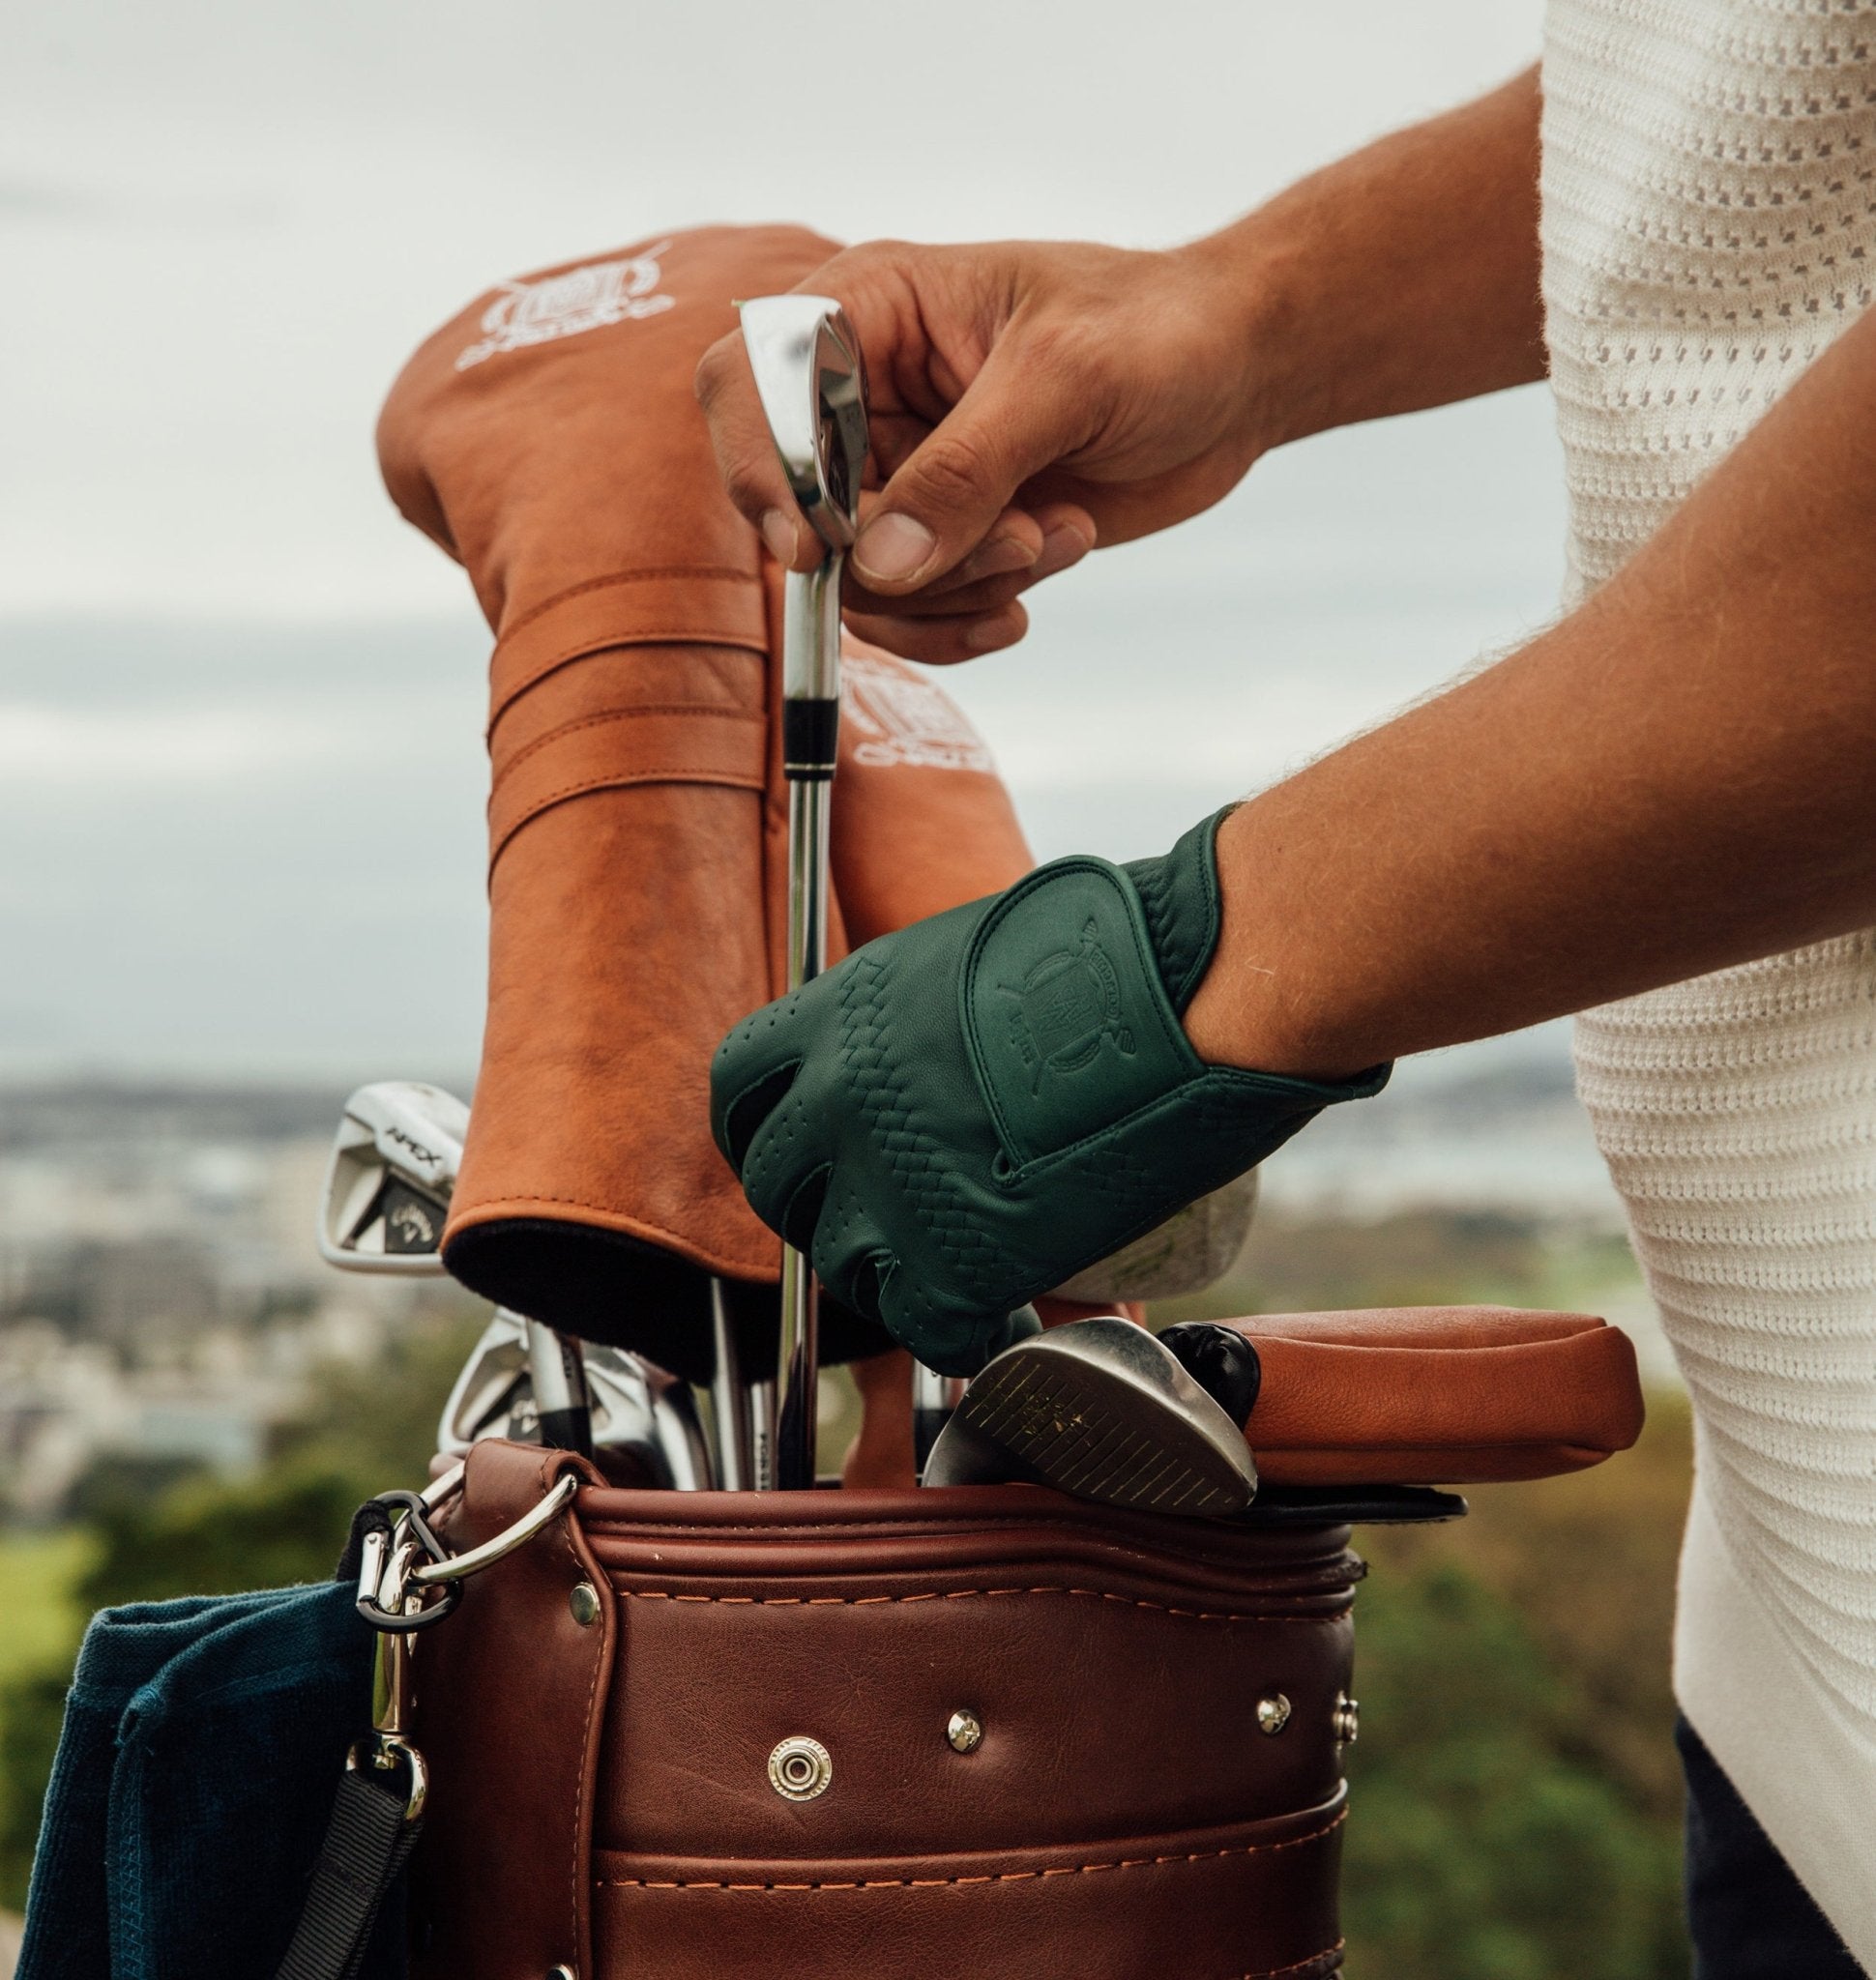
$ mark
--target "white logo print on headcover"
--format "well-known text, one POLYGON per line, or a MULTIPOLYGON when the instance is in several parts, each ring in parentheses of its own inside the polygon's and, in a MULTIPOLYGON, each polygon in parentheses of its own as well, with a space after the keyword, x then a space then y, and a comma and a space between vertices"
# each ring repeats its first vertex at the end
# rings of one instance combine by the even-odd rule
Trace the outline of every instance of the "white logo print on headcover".
POLYGON ((931 683, 862 654, 847 652, 842 658, 841 699, 843 715, 862 736, 853 752, 859 762, 885 767, 902 764, 930 769, 991 772, 994 766, 987 746, 956 706, 931 683))
POLYGON ((659 257, 672 246, 668 239, 635 256, 591 264, 527 283, 508 282, 481 319, 484 340, 466 347, 454 361, 457 371, 499 354, 624 321, 647 317, 674 307, 676 298, 658 291, 661 274, 659 257))

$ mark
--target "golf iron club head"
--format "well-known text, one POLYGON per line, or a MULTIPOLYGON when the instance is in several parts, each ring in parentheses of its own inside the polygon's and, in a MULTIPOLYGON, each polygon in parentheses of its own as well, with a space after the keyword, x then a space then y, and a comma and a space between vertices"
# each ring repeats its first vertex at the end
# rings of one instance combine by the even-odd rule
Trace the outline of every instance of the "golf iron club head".
POLYGON ((326 1174, 316 1233, 319 1251, 326 1262, 342 1269, 379 1273, 443 1275, 439 1250, 450 1198, 460 1163, 470 1112, 463 1102, 439 1088, 419 1082, 388 1081, 361 1087, 346 1101, 326 1174))
POLYGON ((932 1448, 921 1482, 932 1486, 1021 1481, 1043 1483, 1091 1500, 1150 1512, 1215 1517, 1242 1513, 1256 1496, 1257 1470, 1243 1429, 1150 1331, 1119 1316, 1100 1316, 1066 1325, 1019 1342, 999 1354, 973 1378, 932 1448))
POLYGON ((752 299, 740 305, 741 325, 757 393, 797 504, 831 552, 844 552, 856 539, 861 485, 868 448, 864 363, 857 338, 839 305, 829 297, 782 295, 752 299))
MULTIPOLYGON (((445 1276, 440 1251, 451 1198, 460 1168, 470 1116, 466 1104, 440 1088, 418 1082, 379 1082, 358 1089, 345 1103, 325 1179, 316 1233, 322 1257, 344 1270, 445 1276)), ((580 1344, 518 1317, 530 1363, 528 1389, 540 1440, 585 1453, 591 1450, 591 1418, 580 1344)))
MULTIPOLYGON (((582 1343, 594 1446, 633 1462, 655 1488, 706 1491, 714 1486, 713 1464, 691 1392, 682 1380, 624 1351, 582 1343)), ((531 1372, 529 1323, 520 1316, 499 1309, 469 1355, 444 1406, 437 1432, 438 1452, 462 1457, 473 1443, 488 1437, 536 1441, 541 1426, 531 1372)))

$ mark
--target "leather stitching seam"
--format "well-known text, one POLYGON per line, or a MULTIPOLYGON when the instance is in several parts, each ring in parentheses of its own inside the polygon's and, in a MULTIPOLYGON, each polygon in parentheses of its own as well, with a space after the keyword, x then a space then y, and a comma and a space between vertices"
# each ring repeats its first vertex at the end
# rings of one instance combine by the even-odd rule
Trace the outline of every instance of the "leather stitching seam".
MULTIPOLYGON (((934 1878, 894 1878, 787 1882, 777 1880, 747 1883, 701 1879, 595 1878, 596 1887, 655 1890, 692 1889, 731 1892, 807 1892, 892 1889, 920 1889, 1009 1883, 1139 1868, 1187 1866, 1279 1852, 1322 1841, 1347 1820, 1346 1807, 1323 1827, 1280 1842, 1235 1846, 1220 1849, 1069 1864, 1018 1872, 987 1873, 934 1878)), ((1269 1980, 1269 1975, 1299 1970, 1295 1965, 1247 1976, 1246 1980, 1269 1980)), ((1336 1949, 1334 1945, 1299 1964, 1304 1966, 1336 1949)))
POLYGON ((1281 1976, 1305 1972, 1323 1961, 1345 1950, 1346 1940, 1338 1937, 1333 1944, 1302 1961, 1278 1968, 1257 1969, 1236 1976, 1236 1980, 1281 1980, 1281 1976))
POLYGON ((504 641, 568 600, 604 589, 618 588, 635 583, 704 578, 758 586, 757 575, 740 568, 717 566, 672 566, 630 568, 581 581, 542 600, 503 628, 499 636, 504 641))
POLYGON ((643 716, 674 716, 732 719, 759 727, 766 727, 766 719, 760 713, 716 704, 651 704, 607 710, 566 722, 543 733, 506 760, 496 772, 497 783, 534 754, 565 737, 583 730, 643 716))
MULTIPOLYGON (((576 1845, 570 1883, 571 1912, 571 1947, 576 1962, 586 1953, 579 1931, 579 1908, 580 1893, 579 1861, 582 1852, 576 1845)), ((585 1723, 590 1730, 594 1724, 605 1645, 603 1628, 595 1640, 585 1723)), ((557 1523, 559 1543, 564 1548, 577 1581, 585 1580, 586 1570, 572 1537, 572 1521, 564 1518, 557 1523)), ((586 1787, 591 1742, 589 1738, 589 1752, 583 1756, 577 1776, 574 1815, 576 1839, 580 1836, 585 1815, 586 1787)), ((557 1462, 542 1465, 542 1493, 551 1488, 562 1468, 557 1462)))
POLYGON ((626 1598, 733 1606, 867 1606, 1018 1596, 1054 1595, 1096 1599, 1182 1618, 1216 1622, 1271 1622, 1317 1625, 1338 1621, 1353 1603, 1320 1616, 1285 1616, 1264 1613, 1197 1611, 1101 1590, 1063 1586, 1045 1586, 976 1588, 855 1597, 752 1596, 686 1593, 660 1589, 618 1588, 615 1582, 615 1592, 626 1598))
MULTIPOLYGON (((577 796, 609 789, 627 789, 659 782, 684 782, 759 792, 765 789, 764 780, 727 772, 713 773, 691 765, 646 766, 628 772, 610 772, 560 788, 530 801, 520 816, 503 833, 499 842, 490 852, 488 866, 490 874, 508 845, 529 823, 565 801, 577 796)), ((572 1199, 547 1197, 547 1201, 577 1202, 572 1199)))
MULTIPOLYGON (((754 644, 743 628, 682 625, 674 626, 635 626, 627 630, 594 635, 553 652, 509 685, 498 707, 492 710, 484 734, 490 737, 504 714, 525 693, 564 665, 594 655, 638 645, 706 645, 757 653, 767 650, 754 644)), ((491 670, 502 654, 499 643, 491 661, 491 670)))
POLYGON ((713 773, 691 765, 651 765, 606 773, 560 788, 533 802, 529 815, 560 799, 591 790, 612 786, 628 788, 634 784, 661 780, 691 781, 727 784, 736 788, 762 790, 766 787, 763 781, 731 772, 713 773))

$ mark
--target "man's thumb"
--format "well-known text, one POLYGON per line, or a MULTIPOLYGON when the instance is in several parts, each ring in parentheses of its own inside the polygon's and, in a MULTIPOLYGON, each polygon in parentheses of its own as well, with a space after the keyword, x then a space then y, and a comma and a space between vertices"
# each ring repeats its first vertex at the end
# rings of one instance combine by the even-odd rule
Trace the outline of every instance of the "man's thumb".
POLYGON ((1000 345, 954 406, 890 479, 851 555, 854 569, 868 590, 888 596, 915 591, 956 567, 982 541, 1022 484, 1076 446, 1071 408, 1054 379, 1018 375, 1021 361, 1000 345))

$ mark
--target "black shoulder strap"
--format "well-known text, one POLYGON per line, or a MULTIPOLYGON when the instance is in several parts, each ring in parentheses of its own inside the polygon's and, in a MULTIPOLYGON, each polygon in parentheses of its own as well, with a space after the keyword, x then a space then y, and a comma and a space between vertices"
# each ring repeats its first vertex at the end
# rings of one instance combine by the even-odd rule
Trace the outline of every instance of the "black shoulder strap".
POLYGON ((373 1764, 372 1741, 362 1742, 347 1762, 295 1936, 278 1971, 277 1980, 354 1980, 382 1906, 416 1843, 421 1829, 421 1762, 394 1754, 391 1742, 378 1741, 377 1755, 390 1755, 396 1764, 382 1771, 373 1764))

